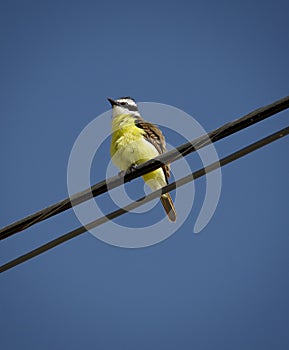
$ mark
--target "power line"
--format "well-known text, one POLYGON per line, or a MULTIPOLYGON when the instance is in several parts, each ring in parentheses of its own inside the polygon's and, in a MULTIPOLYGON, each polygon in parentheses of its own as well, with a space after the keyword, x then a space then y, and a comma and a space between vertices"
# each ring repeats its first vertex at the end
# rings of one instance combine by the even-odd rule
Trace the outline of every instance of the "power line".
POLYGON ((289 127, 287 127, 262 139, 254 143, 223 158, 219 161, 215 162, 176 181, 166 186, 159 190, 155 191, 144 197, 139 199, 136 201, 131 203, 126 206, 99 218, 91 222, 84 227, 84 225, 59 237, 5 264, 0 267, 0 273, 4 272, 53 248, 91 229, 101 225, 134 209, 154 199, 159 198, 162 193, 166 193, 186 184, 193 180, 195 180, 216 169, 232 162, 285 136, 289 134, 289 127))
POLYGON ((128 172, 124 176, 116 176, 100 182, 87 189, 37 212, 0 229, 0 240, 4 239, 33 225, 69 209, 72 207, 108 191, 108 189, 112 189, 158 168, 165 164, 169 164, 176 160, 209 144, 220 140, 239 131, 289 108, 289 96, 286 97, 264 107, 258 109, 240 118, 228 123, 209 133, 189 142, 185 143, 179 147, 137 166, 135 170, 128 172))

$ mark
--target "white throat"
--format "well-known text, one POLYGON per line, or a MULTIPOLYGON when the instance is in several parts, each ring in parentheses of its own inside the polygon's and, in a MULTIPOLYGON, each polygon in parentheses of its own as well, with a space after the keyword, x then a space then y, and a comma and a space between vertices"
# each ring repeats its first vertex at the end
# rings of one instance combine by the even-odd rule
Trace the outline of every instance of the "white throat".
POLYGON ((121 115, 127 115, 136 116, 140 116, 140 115, 139 111, 131 111, 128 109, 122 106, 114 106, 112 110, 112 116, 113 118, 117 117, 121 115))

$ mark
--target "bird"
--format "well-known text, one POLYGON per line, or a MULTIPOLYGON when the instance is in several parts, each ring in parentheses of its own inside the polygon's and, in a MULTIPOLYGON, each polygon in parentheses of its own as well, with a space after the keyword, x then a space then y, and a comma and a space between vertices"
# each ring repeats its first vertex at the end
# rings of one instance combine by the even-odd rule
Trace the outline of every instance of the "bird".
MULTIPOLYGON (((128 96, 116 99, 108 98, 112 108, 112 130, 110 150, 111 159, 115 166, 122 172, 133 169, 138 165, 158 156, 166 151, 166 145, 165 138, 159 128, 155 125, 144 120, 139 112, 137 104, 133 98, 128 96)), ((152 191, 157 190, 167 185, 170 174, 170 166, 165 163, 162 167, 155 170, 142 176, 144 180, 152 191)), ((159 196, 169 221, 175 222, 177 217, 176 210, 169 192, 159 196)))

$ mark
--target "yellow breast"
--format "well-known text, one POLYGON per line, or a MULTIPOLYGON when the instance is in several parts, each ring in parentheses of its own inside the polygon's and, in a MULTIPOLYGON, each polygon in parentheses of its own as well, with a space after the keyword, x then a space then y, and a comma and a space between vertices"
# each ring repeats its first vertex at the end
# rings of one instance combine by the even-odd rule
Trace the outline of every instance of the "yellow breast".
MULTIPOLYGON (((159 153, 155 147, 148 141, 144 138, 145 131, 135 125, 134 118, 129 115, 122 115, 114 118, 112 121, 112 137, 110 150, 112 161, 120 170, 127 170, 131 165, 135 164, 137 165, 142 163, 157 156, 159 153)), ((153 190, 157 189, 165 185, 166 182, 163 170, 161 168, 143 176, 144 179, 153 190)))
POLYGON ((112 120, 112 137, 110 151, 112 157, 116 152, 122 148, 125 148, 131 144, 140 140, 143 138, 144 132, 143 130, 135 126, 134 119, 129 115, 120 115, 112 120))

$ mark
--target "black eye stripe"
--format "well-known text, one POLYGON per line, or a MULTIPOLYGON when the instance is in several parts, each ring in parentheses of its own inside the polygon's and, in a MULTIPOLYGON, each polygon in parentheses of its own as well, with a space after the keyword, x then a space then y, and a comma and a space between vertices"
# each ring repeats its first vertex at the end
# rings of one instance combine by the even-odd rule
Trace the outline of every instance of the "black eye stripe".
POLYGON ((138 111, 138 109, 136 105, 131 105, 124 101, 123 102, 119 102, 119 105, 123 106, 129 110, 132 111, 138 111))

